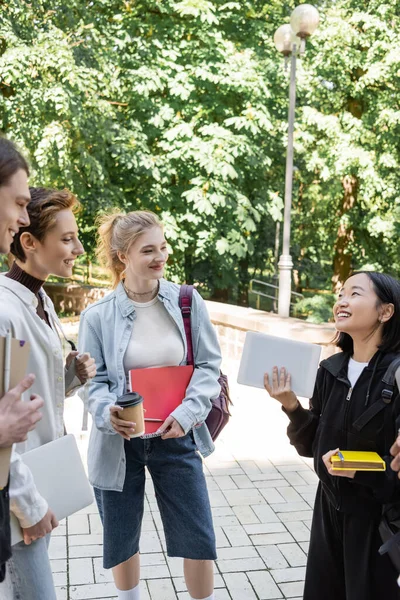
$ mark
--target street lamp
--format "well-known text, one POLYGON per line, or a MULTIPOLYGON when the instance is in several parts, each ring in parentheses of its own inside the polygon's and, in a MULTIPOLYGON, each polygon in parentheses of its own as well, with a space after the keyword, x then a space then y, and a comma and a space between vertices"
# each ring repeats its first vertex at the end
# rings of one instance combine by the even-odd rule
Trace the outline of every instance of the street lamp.
POLYGON ((317 28, 319 21, 319 14, 316 8, 309 4, 303 4, 296 7, 291 14, 290 24, 283 25, 276 30, 274 37, 276 49, 284 55, 287 62, 291 58, 288 122, 288 138, 286 164, 284 210, 284 219, 282 253, 278 265, 279 273, 278 315, 288 317, 290 313, 291 285, 291 280, 293 264, 290 252, 290 239, 293 169, 293 143, 296 88, 296 65, 297 51, 301 54, 305 51, 305 41, 317 28))

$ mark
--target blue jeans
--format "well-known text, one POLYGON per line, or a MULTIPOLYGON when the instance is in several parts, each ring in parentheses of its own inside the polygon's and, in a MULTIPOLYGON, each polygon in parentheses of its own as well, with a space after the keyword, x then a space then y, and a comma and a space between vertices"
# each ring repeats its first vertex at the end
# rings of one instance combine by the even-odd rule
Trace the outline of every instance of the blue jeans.
POLYGON ((186 558, 196 560, 216 560, 216 545, 209 498, 201 459, 196 449, 192 432, 181 438, 163 440, 159 437, 151 439, 134 438, 125 442, 126 474, 123 491, 101 490, 95 487, 95 495, 104 529, 104 568, 111 568, 127 560, 139 551, 139 543, 144 506, 145 478, 145 465, 150 472, 154 485, 156 498, 164 528, 168 556, 186 558))
POLYGON ((23 541, 17 544, 12 547, 12 557, 7 563, 7 572, 5 581, 0 584, 0 600, 56 600, 56 595, 48 552, 48 546, 50 542, 50 534, 44 538, 34 541, 30 545, 26 545, 23 541))

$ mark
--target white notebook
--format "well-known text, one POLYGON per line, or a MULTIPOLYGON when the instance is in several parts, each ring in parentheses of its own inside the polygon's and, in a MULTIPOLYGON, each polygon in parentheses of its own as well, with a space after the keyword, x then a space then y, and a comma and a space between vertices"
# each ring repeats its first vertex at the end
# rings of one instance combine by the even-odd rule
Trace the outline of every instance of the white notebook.
MULTIPOLYGON (((37 488, 40 493, 47 501, 49 506, 59 521, 93 503, 93 493, 85 472, 74 435, 70 434, 23 454, 23 461, 31 471, 37 488)), ((13 545, 19 542, 23 539, 19 522, 11 512, 11 536, 13 545)))
POLYGON ((264 389, 264 373, 268 373, 271 381, 273 366, 284 367, 291 375, 292 389, 297 396, 310 398, 313 392, 322 349, 319 345, 292 340, 255 332, 247 332, 237 379, 238 383, 264 389))

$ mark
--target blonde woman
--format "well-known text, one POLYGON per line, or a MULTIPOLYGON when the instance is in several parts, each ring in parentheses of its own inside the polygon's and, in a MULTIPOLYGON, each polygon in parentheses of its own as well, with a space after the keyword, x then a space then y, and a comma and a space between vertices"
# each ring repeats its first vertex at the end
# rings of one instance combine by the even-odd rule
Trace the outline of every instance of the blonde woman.
POLYGON ((221 357, 216 335, 201 297, 195 291, 191 316, 196 367, 182 403, 166 420, 160 429, 162 436, 151 439, 130 438, 129 434, 135 431, 135 424, 120 420, 115 402, 127 389, 127 373, 134 368, 186 365, 187 352, 185 333, 179 305, 179 286, 163 279, 168 253, 162 224, 156 215, 147 211, 136 211, 128 214, 114 214, 103 217, 99 232, 99 255, 108 267, 113 277, 113 292, 84 311, 81 317, 79 344, 95 358, 97 373, 90 386, 89 407, 93 420, 88 457, 89 471, 104 528, 104 568, 112 568, 119 600, 138 600, 140 571, 139 544, 144 503, 145 465, 151 474, 165 533, 168 556, 184 558, 184 574, 190 597, 197 600, 214 600, 213 563, 216 557, 215 537, 208 494, 199 451, 205 456, 212 452, 213 444, 204 421, 211 408, 210 399, 218 396, 220 389, 218 382, 221 357))

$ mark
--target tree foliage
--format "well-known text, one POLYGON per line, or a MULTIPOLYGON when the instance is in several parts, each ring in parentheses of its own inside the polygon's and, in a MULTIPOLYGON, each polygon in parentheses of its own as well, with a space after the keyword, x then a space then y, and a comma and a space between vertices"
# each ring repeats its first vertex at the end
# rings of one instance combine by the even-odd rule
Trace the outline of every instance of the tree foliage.
MULTIPOLYGON (((273 274, 276 223, 282 219, 287 117, 288 75, 272 42, 274 30, 289 19, 294 1, 154 0, 32 1, 6 0, 0 19, 0 129, 21 144, 31 159, 34 183, 71 188, 85 204, 80 226, 88 253, 94 249, 95 214, 111 206, 152 209, 161 215, 172 250, 170 276, 200 282, 211 295, 243 301, 249 279, 256 274, 273 274)), ((396 237, 399 232, 399 66, 396 49, 400 40, 399 11, 394 2, 342 0, 316 3, 321 11, 321 27, 308 43, 306 56, 299 61, 296 127, 292 246, 297 287, 325 287, 343 280, 349 269, 369 265, 396 273, 400 268, 396 237)))

